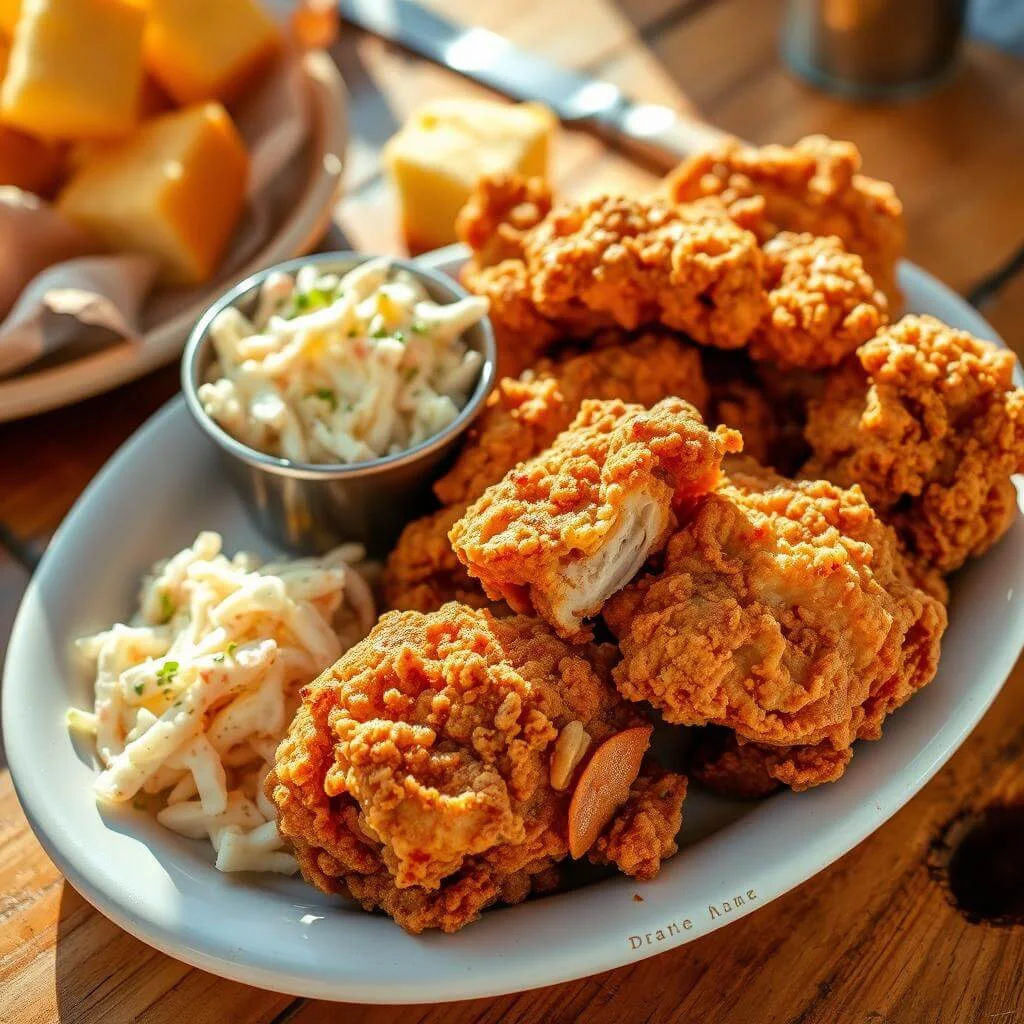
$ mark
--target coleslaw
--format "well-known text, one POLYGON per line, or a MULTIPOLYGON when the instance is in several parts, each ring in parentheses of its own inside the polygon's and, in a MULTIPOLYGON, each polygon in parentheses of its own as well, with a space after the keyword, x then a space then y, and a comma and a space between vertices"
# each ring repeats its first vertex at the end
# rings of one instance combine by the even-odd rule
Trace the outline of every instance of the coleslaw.
POLYGON ((197 394, 204 410, 226 431, 249 447, 297 462, 343 464, 368 461, 406 450, 443 431, 465 406, 480 372, 483 357, 465 343, 461 335, 487 313, 487 300, 474 295, 444 306, 433 301, 417 278, 379 258, 362 264, 344 275, 322 274, 311 264, 300 269, 294 278, 282 272, 269 275, 263 284, 251 320, 235 307, 223 310, 211 323, 210 334, 217 356, 197 394))
POLYGON ((298 866, 277 833, 275 809, 263 794, 263 781, 273 761, 277 745, 299 702, 298 689, 321 673, 368 632, 377 618, 371 591, 359 569, 365 554, 359 545, 344 545, 324 556, 263 565, 247 552, 225 557, 218 533, 202 532, 191 546, 154 565, 143 583, 137 612, 131 620, 76 642, 94 675, 93 711, 69 709, 69 726, 93 734, 102 769, 95 782, 96 799, 117 803, 132 801, 141 809, 161 804, 155 816, 163 826, 192 839, 206 838, 214 846, 218 870, 294 873, 298 866))

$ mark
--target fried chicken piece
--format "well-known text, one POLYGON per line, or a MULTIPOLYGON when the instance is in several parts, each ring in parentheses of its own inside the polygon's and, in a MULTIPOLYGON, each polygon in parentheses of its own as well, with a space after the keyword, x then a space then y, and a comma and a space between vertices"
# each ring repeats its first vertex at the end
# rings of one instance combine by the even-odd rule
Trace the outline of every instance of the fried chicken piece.
POLYGON ((680 207, 659 198, 635 199, 604 194, 584 202, 559 204, 547 209, 551 198, 538 184, 511 177, 483 180, 460 215, 460 234, 475 251, 462 276, 465 287, 490 299, 490 314, 501 351, 523 365, 560 339, 589 337, 615 325, 629 330, 660 325, 682 331, 702 344, 728 348, 742 347, 766 309, 761 281, 762 257, 756 239, 732 220, 717 200, 699 202, 680 207))
POLYGON ((689 158, 669 175, 665 183, 667 193, 676 202, 690 202, 703 196, 718 196, 738 222, 754 231, 762 242, 782 231, 838 236, 848 250, 860 256, 875 285, 885 293, 893 309, 899 309, 901 300, 896 278, 896 266, 905 249, 906 231, 902 206, 890 184, 860 174, 861 156, 855 144, 812 134, 790 147, 770 145, 756 149, 732 139, 718 148, 689 158))
POLYGON ((681 826, 683 801, 687 790, 686 777, 660 770, 652 770, 640 776, 631 788, 629 800, 588 854, 589 860, 599 864, 615 864, 624 874, 643 879, 655 878, 662 862, 679 850, 675 840, 681 826))
POLYGON ((845 250, 837 237, 781 232, 763 245, 769 312, 750 339, 750 354, 754 359, 770 362, 784 368, 822 369, 839 363, 860 345, 872 338, 887 320, 887 300, 866 272, 860 257, 845 250))
POLYGON ((522 240, 524 233, 540 222, 551 211, 552 197, 550 186, 541 178, 525 178, 512 174, 501 174, 481 178, 457 218, 455 227, 458 238, 473 250, 472 264, 475 269, 490 267, 509 259, 523 259, 522 240))
POLYGON ((770 746, 742 741, 732 730, 710 727, 703 731, 689 752, 687 762, 689 775, 706 788, 722 796, 739 799, 761 799, 776 791, 784 784, 798 790, 840 779, 852 756, 852 749, 837 750, 828 743, 804 746, 770 746))
POLYGON ((633 577, 651 554, 661 549, 674 523, 673 507, 686 507, 716 483, 724 454, 742 447, 739 434, 726 428, 709 431, 693 406, 681 399, 671 397, 648 409, 618 401, 584 401, 575 420, 543 453, 510 471, 499 483, 488 488, 448 534, 457 555, 493 599, 504 598, 515 611, 540 614, 563 637, 580 640, 589 636, 582 620, 596 614, 607 599, 633 577))
POLYGON ((593 351, 554 360, 543 360, 519 378, 502 379, 483 413, 471 429, 465 445, 451 470, 433 485, 439 501, 448 505, 476 500, 486 487, 498 482, 511 468, 542 451, 570 424, 584 398, 613 399, 650 406, 666 397, 683 397, 703 412, 709 398, 698 350, 668 333, 648 333, 636 340, 624 341, 621 336, 593 351))
POLYGON ((837 778, 854 740, 878 738, 884 717, 934 677, 947 614, 942 603, 916 586, 893 532, 877 518, 858 487, 847 491, 823 481, 791 481, 745 460, 735 459, 719 489, 702 500, 691 518, 668 542, 662 572, 640 578, 605 605, 604 619, 619 640, 624 660, 614 670, 616 684, 627 699, 651 701, 669 722, 691 725, 717 724, 735 730, 741 739, 778 748, 817 746, 816 751, 775 751, 783 760, 771 774, 797 789, 837 778))
MULTIPOLYGON (((478 268, 471 262, 461 271, 461 281, 469 291, 487 298, 489 303, 488 315, 494 331, 497 354, 497 371, 500 376, 517 376, 559 340, 565 332, 565 325, 556 324, 539 313, 530 296, 529 276, 525 265, 517 259, 508 259, 494 265, 478 268)), ((591 329, 584 323, 581 333, 586 334, 591 329)))
MULTIPOLYGON (((610 685, 609 668, 615 654, 613 646, 569 648, 538 621, 519 617, 502 619, 452 603, 433 614, 388 612, 368 636, 303 691, 302 704, 280 746, 265 790, 278 809, 280 833, 291 842, 305 878, 324 892, 350 895, 368 910, 383 909, 410 933, 436 927, 451 933, 476 919, 484 908, 496 902, 519 903, 534 887, 551 888, 554 866, 568 855, 570 806, 576 782, 586 773, 588 752, 640 720, 610 685)), ((672 777, 636 789, 601 831, 608 837, 595 856, 618 855, 626 869, 648 878, 675 845, 667 833, 677 826, 685 787, 672 777)))
POLYGON ((906 316, 860 348, 855 358, 831 375, 822 397, 810 404, 806 436, 814 453, 803 475, 825 477, 843 485, 859 483, 875 509, 893 525, 915 555, 943 574, 987 550, 1007 531, 1016 513, 1016 497, 1010 475, 1024 471, 1024 391, 1013 386, 1014 355, 1006 350, 926 316, 906 316))
POLYGON ((740 377, 714 382, 711 387, 711 412, 708 419, 708 423, 721 424, 739 431, 743 439, 743 452, 763 464, 771 464, 771 453, 777 437, 776 417, 765 395, 755 384, 740 377))
POLYGON ((724 348, 743 347, 764 313, 763 260, 755 238, 732 221, 718 202, 706 201, 676 207, 658 198, 628 198, 604 194, 583 202, 557 205, 537 226, 523 235, 522 244, 532 299, 539 312, 550 320, 566 324, 572 334, 593 330, 601 322, 631 330, 655 323, 681 331, 699 343, 724 348))
POLYGON ((382 579, 383 596, 388 609, 433 612, 449 601, 457 601, 474 608, 488 608, 491 604, 478 582, 470 577, 452 549, 448 536, 449 531, 465 512, 466 504, 459 504, 441 510, 408 523, 387 559, 382 579))

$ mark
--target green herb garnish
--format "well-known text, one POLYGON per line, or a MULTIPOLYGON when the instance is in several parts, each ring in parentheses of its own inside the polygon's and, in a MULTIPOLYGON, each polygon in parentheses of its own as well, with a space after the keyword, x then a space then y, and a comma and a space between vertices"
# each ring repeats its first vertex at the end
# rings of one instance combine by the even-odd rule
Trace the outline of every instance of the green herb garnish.
POLYGON ((134 690, 137 695, 142 695, 144 688, 144 683, 139 683, 134 685, 134 690))
POLYGON ((156 673, 157 677, 165 679, 169 682, 176 674, 180 667, 178 661, 166 661, 156 673))
POLYGON ((332 292, 324 289, 314 288, 306 292, 297 292, 291 297, 290 304, 282 315, 287 319, 319 309, 324 308, 334 302, 334 296, 332 292))
POLYGON ((371 335, 374 339, 382 339, 388 337, 389 335, 388 329, 382 326, 374 330, 371 335))
POLYGON ((233 656, 239 644, 233 641, 228 644, 226 649, 228 656, 233 656))
POLYGON ((413 334, 420 335, 426 333, 426 326, 422 323, 417 321, 411 324, 410 330, 413 334))
POLYGON ((225 654, 221 653, 215 656, 213 660, 214 662, 219 664, 225 662, 225 654))
POLYGON ((176 610, 176 605, 170 595, 167 591, 162 591, 160 597, 162 622, 167 622, 172 618, 176 610))
POLYGON ((329 404, 333 412, 337 407, 337 397, 335 392, 329 388, 319 388, 313 393, 313 396, 329 404))

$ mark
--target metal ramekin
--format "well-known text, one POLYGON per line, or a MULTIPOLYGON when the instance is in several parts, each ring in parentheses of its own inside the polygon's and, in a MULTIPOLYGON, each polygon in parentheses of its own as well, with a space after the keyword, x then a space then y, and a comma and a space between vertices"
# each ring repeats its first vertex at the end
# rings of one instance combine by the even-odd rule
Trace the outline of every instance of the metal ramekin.
MULTIPOLYGON (((465 407, 444 431, 404 452, 363 463, 345 464, 300 463, 256 451, 227 433, 204 410, 196 392, 214 355, 208 333, 213 318, 230 305, 250 314, 264 278, 276 271, 294 272, 311 263, 323 273, 343 274, 374 256, 349 252, 313 254, 270 266, 239 283, 209 307, 190 334, 182 357, 181 380, 187 407, 199 427, 217 447, 227 473, 260 530, 278 545, 303 553, 319 553, 342 541, 358 541, 378 557, 389 550, 404 525, 428 507, 430 486, 467 427, 481 409, 496 380, 496 347, 489 320, 485 317, 464 334, 467 344, 481 353, 484 360, 477 383, 465 407)), ((393 265, 415 275, 435 301, 447 304, 468 295, 452 278, 395 257, 393 265)))

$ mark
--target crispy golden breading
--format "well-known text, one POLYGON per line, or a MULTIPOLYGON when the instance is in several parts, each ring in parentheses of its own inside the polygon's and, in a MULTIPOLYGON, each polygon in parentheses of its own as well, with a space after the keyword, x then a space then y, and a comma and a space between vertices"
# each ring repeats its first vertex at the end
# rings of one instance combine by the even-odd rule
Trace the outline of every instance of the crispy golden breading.
POLYGON ((756 149, 732 139, 718 148, 688 159, 666 178, 667 194, 677 202, 689 202, 704 196, 719 196, 737 221, 753 230, 762 242, 782 231, 838 236, 848 250, 860 256, 875 285, 886 294, 894 310, 901 305, 895 270, 905 248, 906 232, 902 206, 890 184, 860 174, 861 155, 854 144, 816 135, 799 140, 793 148, 773 144, 756 149))
POLYGON ((473 250, 472 263, 476 269, 493 266, 507 259, 522 259, 522 235, 542 220, 551 209, 552 197, 550 186, 541 178, 526 179, 516 175, 503 174, 481 178, 457 218, 456 235, 473 250))
POLYGON ((485 607, 490 604, 478 582, 470 577, 452 549, 448 536, 451 527, 463 514, 466 506, 462 504, 446 508, 411 522, 406 526, 388 557, 382 579, 383 597, 388 608, 405 611, 433 612, 449 601, 457 601, 475 608, 485 607))
POLYGON ((434 484, 435 495, 446 505, 475 500, 485 488, 497 482, 516 465, 542 451, 571 422, 584 398, 617 399, 649 406, 669 396, 684 398, 703 412, 709 399, 698 350, 668 333, 649 333, 635 340, 618 339, 618 345, 607 342, 600 349, 555 360, 543 360, 519 378, 502 379, 482 415, 471 429, 467 441, 451 470, 434 484))
POLYGON ((731 730, 714 727, 703 729, 688 753, 687 768, 689 775, 706 788, 722 796, 741 799, 758 799, 768 796, 784 784, 798 790, 840 779, 852 756, 852 748, 836 749, 826 742, 807 746, 772 746, 742 741, 731 730))
POLYGON ((630 876, 645 879, 653 878, 659 870, 661 862, 677 852, 676 837, 681 826, 682 806, 687 790, 687 778, 674 773, 658 770, 651 770, 641 775, 632 786, 629 800, 606 831, 597 841, 587 857, 594 862, 614 864, 624 873, 630 876))
MULTIPOLYGON (((615 648, 569 647, 538 621, 517 617, 502 619, 452 603, 431 615, 392 612, 382 617, 371 634, 304 690, 302 704, 279 750, 265 790, 278 809, 280 832, 291 842, 305 878, 325 892, 351 895, 368 910, 383 909, 411 933, 433 927, 452 932, 471 922, 491 903, 522 901, 534 886, 551 887, 553 866, 568 855, 568 816, 574 785, 584 772, 586 751, 640 720, 611 687, 608 672, 615 648), (563 735, 572 737, 566 752, 563 735)), ((667 833, 678 822, 684 787, 667 779, 654 797, 641 786, 607 826, 608 844, 626 868, 648 878, 674 845, 667 833)))
POLYGON ((539 313, 530 296, 528 273, 524 264, 517 259, 507 259, 495 265, 478 268, 469 262, 461 273, 461 281, 469 291, 487 298, 489 303, 488 313, 494 332, 498 356, 497 367, 499 376, 517 376, 560 339, 564 332, 564 325, 553 323, 539 313))
POLYGON ((847 491, 823 481, 791 482, 747 460, 736 459, 719 489, 702 500, 690 521, 669 540, 661 573, 641 578, 605 605, 605 621, 619 639, 623 660, 614 673, 617 686, 627 699, 651 701, 669 722, 692 725, 718 724, 734 730, 745 740, 780 747, 823 745, 813 756, 822 774, 795 762, 773 776, 799 789, 832 778, 854 740, 879 737, 883 718, 934 677, 947 616, 943 604, 915 585, 893 532, 878 519, 857 487, 847 491))
POLYGON ((912 552, 941 573, 948 573, 993 545, 1009 527, 1017 511, 1011 475, 1024 470, 1024 391, 1013 386, 1014 356, 1009 351, 949 327, 929 316, 907 316, 861 347, 856 358, 833 373, 821 398, 810 403, 806 436, 814 453, 803 475, 825 477, 843 485, 859 483, 873 506, 896 528, 912 552))
POLYGON ((718 202, 700 202, 677 207, 662 200, 603 195, 584 202, 557 204, 543 221, 523 235, 522 242, 532 299, 540 313, 552 321, 566 323, 573 334, 594 330, 594 317, 629 330, 657 324, 681 331, 699 343, 727 349, 744 346, 764 312, 763 261, 755 237, 732 222, 718 202))
POLYGON ((679 207, 664 200, 603 195, 584 202, 558 204, 548 209, 550 197, 538 184, 511 177, 482 180, 460 217, 460 232, 475 252, 461 276, 467 288, 490 299, 490 316, 507 366, 524 366, 559 340, 590 337, 616 325, 627 330, 660 325, 684 332, 699 343, 725 348, 742 347, 766 309, 761 277, 764 263, 756 239, 728 216, 720 202, 710 200, 679 207))
POLYGON ((845 250, 837 237, 782 232, 764 244, 764 251, 769 311, 749 341, 750 354, 754 359, 770 362, 784 368, 821 369, 836 365, 874 335, 887 320, 887 300, 866 272, 860 257, 845 250))
POLYGON ((598 612, 605 600, 631 579, 650 555, 661 548, 674 522, 673 506, 687 506, 717 483, 722 456, 741 447, 740 435, 724 427, 716 432, 707 429, 695 408, 680 398, 665 399, 650 409, 621 402, 585 400, 575 420, 543 453, 511 470, 500 482, 488 488, 453 527, 449 535, 457 555, 493 599, 504 598, 515 611, 538 613, 564 637, 578 639, 589 635, 582 621, 598 612))
POLYGON ((714 425, 721 424, 740 431, 743 439, 743 453, 763 464, 769 464, 778 429, 776 416, 764 394, 753 382, 739 378, 718 380, 711 385, 711 401, 708 422, 714 425))

